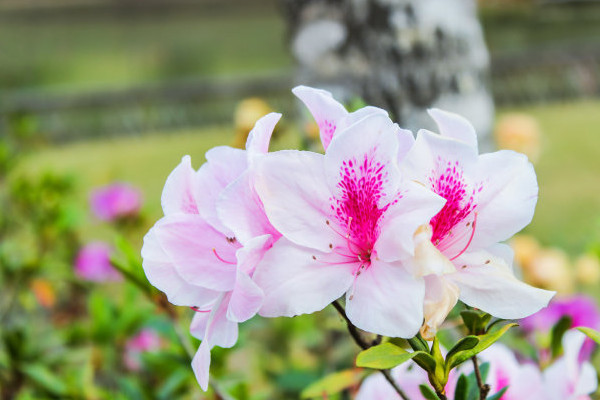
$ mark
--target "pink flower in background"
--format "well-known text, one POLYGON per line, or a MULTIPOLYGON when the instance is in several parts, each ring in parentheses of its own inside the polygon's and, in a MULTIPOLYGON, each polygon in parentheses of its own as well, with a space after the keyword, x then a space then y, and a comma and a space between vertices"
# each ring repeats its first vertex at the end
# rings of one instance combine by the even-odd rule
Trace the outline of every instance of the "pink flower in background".
POLYGON ((142 197, 140 192, 137 188, 125 183, 116 183, 98 188, 93 191, 90 197, 90 204, 92 211, 97 218, 104 221, 113 221, 122 218, 137 215, 142 205, 142 197))
POLYGON ((139 371, 141 368, 141 357, 142 353, 155 351, 161 348, 162 342, 160 337, 154 330, 146 328, 141 330, 138 334, 130 338, 125 345, 125 352, 123 356, 123 362, 128 369, 134 371, 139 371))
POLYGON ((265 256, 257 268, 255 279, 265 293, 265 300, 259 314, 266 317, 291 316, 320 310, 346 293, 346 312, 350 320, 360 329, 388 336, 412 337, 422 324, 424 281, 410 273, 402 262, 412 256, 414 231, 443 207, 443 199, 418 184, 402 179, 397 163, 400 145, 412 140, 383 113, 370 113, 364 118, 335 134, 324 155, 309 152, 285 151, 268 154, 257 165, 256 188, 270 221, 283 236, 265 256))
POLYGON ((564 355, 543 371, 543 384, 546 395, 545 400, 590 400, 589 395, 597 390, 598 386, 597 374, 594 368, 587 359, 581 360, 581 352, 586 336, 582 333, 576 330, 570 330, 565 333, 562 342, 564 351, 564 355))
POLYGON ((253 187, 255 161, 267 152, 272 132, 281 115, 273 113, 260 119, 249 135, 245 151, 225 146, 213 148, 206 153, 207 162, 197 171, 192 168, 189 156, 184 157, 181 163, 167 178, 161 199, 164 215, 145 236, 142 252, 144 270, 149 281, 165 293, 172 304, 190 306, 197 312, 190 327, 191 334, 203 341, 191 363, 202 390, 208 389, 211 348, 215 346, 232 347, 238 339, 238 324, 254 316, 262 304, 263 294, 252 278, 256 265, 265 253, 280 236, 267 219, 253 187))
POLYGON ((534 169, 524 155, 507 150, 479 155, 476 133, 468 121, 457 115, 435 109, 428 112, 438 125, 441 135, 424 130, 420 131, 414 145, 400 165, 402 171, 411 179, 422 184, 446 200, 444 207, 429 223, 421 227, 415 236, 417 242, 413 268, 414 273, 425 278, 427 288, 426 293, 425 332, 429 337, 434 333, 458 299, 473 307, 479 308, 497 317, 511 319, 526 317, 547 305, 554 293, 529 286, 516 278, 512 270, 512 252, 508 246, 501 243, 531 222, 537 199, 538 188, 534 169))
POLYGON ((111 247, 107 244, 103 242, 91 242, 81 248, 75 260, 75 271, 77 275, 83 279, 98 282, 113 281, 117 281, 121 279, 120 273, 114 269, 110 262, 110 258, 112 251, 111 247))

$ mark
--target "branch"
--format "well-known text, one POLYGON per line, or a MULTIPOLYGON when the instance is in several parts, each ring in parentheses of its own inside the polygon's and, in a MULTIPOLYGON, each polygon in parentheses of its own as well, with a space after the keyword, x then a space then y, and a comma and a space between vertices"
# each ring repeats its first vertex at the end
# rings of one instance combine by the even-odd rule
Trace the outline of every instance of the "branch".
MULTIPOLYGON (((372 344, 368 343, 361 335, 357 328, 349 319, 346 314, 344 309, 339 302, 336 300, 332 303, 334 307, 343 318, 346 322, 348 330, 350 334, 358 346, 365 350, 372 346, 372 344)), ((386 369, 387 370, 380 370, 386 379, 400 396, 404 400, 410 400, 406 394, 397 384, 391 375, 390 370, 386 369)))
POLYGON ((481 376, 480 369, 479 371, 478 361, 476 356, 473 356, 472 359, 473 364, 478 386, 479 388, 480 396, 480 400, 485 400, 490 390, 490 386, 484 382, 481 376))

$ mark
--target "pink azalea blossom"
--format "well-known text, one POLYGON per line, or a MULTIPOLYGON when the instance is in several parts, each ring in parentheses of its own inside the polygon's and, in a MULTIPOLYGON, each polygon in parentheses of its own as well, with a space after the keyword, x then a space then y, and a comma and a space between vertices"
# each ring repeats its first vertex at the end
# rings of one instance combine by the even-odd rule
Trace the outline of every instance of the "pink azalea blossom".
POLYGON ((180 165, 171 173, 166 182, 161 200, 165 216, 145 236, 142 252, 144 270, 149 281, 165 293, 172 304, 190 306, 197 312, 190 328, 192 334, 203 342, 191 363, 202 390, 207 390, 210 361, 210 351, 213 346, 230 347, 237 341, 238 324, 254 316, 262 304, 263 294, 252 278, 257 263, 280 235, 270 224, 253 189, 254 165, 257 158, 268 151, 269 138, 281 114, 272 113, 259 120, 249 136, 245 151, 224 146, 214 148, 206 153, 207 162, 197 171, 192 168, 189 156, 184 157, 180 165))
POLYGON ((412 256, 414 231, 443 207, 443 199, 416 183, 403 179, 397 164, 398 157, 413 140, 411 135, 391 122, 384 112, 366 112, 353 123, 338 120, 337 126, 345 126, 343 130, 336 129, 324 155, 299 151, 283 151, 269 154, 258 162, 255 186, 270 221, 283 236, 265 256, 258 267, 254 278, 266 295, 259 315, 270 317, 289 316, 319 311, 346 292, 346 312, 350 320, 361 329, 388 336, 411 337, 419 330, 423 316, 424 280, 411 274, 403 262, 412 256))
POLYGON ((565 333, 562 342, 564 351, 564 355, 543 371, 543 384, 546 396, 545 400, 590 400, 589 395, 597 390, 598 385, 597 378, 597 374, 593 366, 589 362, 580 360, 580 353, 586 336, 582 333, 576 330, 570 330, 565 333))
POLYGON ((134 371, 139 371, 141 368, 141 357, 142 353, 156 351, 161 347, 161 338, 153 329, 142 329, 139 333, 128 340, 125 345, 125 352, 123 358, 123 362, 128 369, 134 371))
POLYGON ((111 247, 107 244, 103 242, 91 242, 82 247, 76 257, 75 262, 75 273, 83 279, 97 282, 116 281, 121 280, 121 275, 111 266, 110 258, 112 251, 111 247))
POLYGON ((508 246, 497 242, 508 239, 531 221, 537 199, 538 188, 533 168, 524 155, 507 150, 478 155, 477 138, 473 126, 462 117, 439 110, 429 110, 440 130, 440 135, 424 130, 420 131, 414 145, 401 164, 402 171, 411 179, 419 182, 447 200, 442 210, 418 230, 415 236, 417 242, 413 272, 426 278, 426 330, 432 335, 458 299, 473 307, 479 308, 498 317, 511 319, 526 317, 547 305, 554 293, 529 286, 516 278, 512 270, 512 252, 508 246))
POLYGON ((104 221, 112 221, 125 217, 137 215, 142 204, 142 197, 139 190, 126 183, 115 183, 97 189, 93 191, 90 197, 90 204, 92 211, 97 218, 104 221))
MULTIPOLYGON (((506 387, 508 388, 501 398, 501 400, 544 400, 546 399, 543 387, 542 374, 537 365, 530 363, 522 363, 517 360, 513 352, 507 347, 500 343, 495 343, 478 355, 480 364, 489 363, 489 370, 486 383, 490 385, 490 394, 494 394, 506 387)), ((471 367, 462 370, 464 373, 473 371, 471 367)))

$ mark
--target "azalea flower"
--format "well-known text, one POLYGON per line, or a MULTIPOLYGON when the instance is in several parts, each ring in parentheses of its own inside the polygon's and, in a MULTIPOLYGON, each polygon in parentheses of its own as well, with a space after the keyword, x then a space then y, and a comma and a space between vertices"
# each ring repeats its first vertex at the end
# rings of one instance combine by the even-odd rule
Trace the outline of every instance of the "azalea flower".
POLYGON ((142 330, 128 340, 125 345, 125 352, 123 356, 123 362, 128 369, 132 371, 139 371, 141 368, 141 353, 157 351, 161 346, 161 338, 154 330, 146 328, 142 330))
POLYGON ((255 187, 271 223, 283 236, 264 257, 257 268, 254 278, 266 295, 259 314, 266 317, 291 316, 319 311, 346 292, 346 313, 353 324, 364 330, 388 336, 412 337, 419 329, 423 316, 424 280, 411 274, 403 262, 412 256, 414 230, 442 209, 444 201, 421 185, 402 179, 397 163, 399 153, 406 150, 399 145, 412 142, 411 134, 398 128, 383 112, 365 112, 363 118, 351 124, 344 120, 337 120, 335 134, 327 146, 327 136, 323 142, 327 148, 325 155, 298 151, 283 151, 269 154, 258 161, 255 187))
MULTIPOLYGON (((542 379, 542 374, 537 365, 531 363, 519 362, 512 351, 504 345, 497 342, 478 355, 480 364, 489 363, 489 370, 486 382, 490 387, 490 394, 494 394, 507 387, 506 392, 502 395, 501 400, 546 400, 542 379)), ((462 369, 463 373, 471 372, 472 368, 462 369)))
POLYGON ((529 286, 517 279, 512 270, 512 253, 509 247, 498 242, 508 239, 531 221, 537 199, 538 186, 533 168, 525 156, 508 150, 478 155, 476 134, 471 124, 460 116, 439 110, 429 110, 440 130, 440 135, 424 130, 420 131, 414 145, 401 164, 402 171, 411 179, 422 184, 446 200, 444 207, 430 221, 419 228, 415 235, 416 247, 412 271, 426 280, 425 324, 422 330, 423 336, 432 337, 440 323, 459 299, 473 307, 479 308, 497 317, 510 319, 526 317, 546 305, 554 293, 529 286))
POLYGON ((580 353, 586 337, 584 334, 576 330, 570 330, 565 333, 562 342, 564 351, 564 355, 543 371, 543 384, 547 400, 590 400, 589 395, 597 390, 598 385, 596 372, 592 365, 586 361, 580 361, 580 353))
POLYGON ((92 211, 97 218, 104 221, 113 221, 122 218, 137 215, 142 204, 142 197, 139 190, 126 183, 115 183, 97 189, 93 191, 90 197, 90 206, 92 211))
POLYGON ((207 161, 197 172, 192 168, 189 156, 184 157, 181 163, 168 177, 161 200, 165 215, 146 235, 142 249, 143 265, 148 280, 156 287, 164 292, 172 304, 189 306, 197 311, 190 328, 192 334, 203 342, 191 363, 202 390, 207 390, 210 361, 210 351, 213 346, 230 347, 237 341, 238 325, 254 316, 262 303, 263 292, 252 280, 256 264, 279 236, 278 232, 271 226, 252 187, 255 159, 267 151, 271 133, 281 114, 272 113, 259 120, 249 136, 245 151, 224 146, 211 149, 206 154, 207 161))
POLYGON ((112 250, 108 244, 99 241, 95 241, 87 244, 80 249, 76 257, 74 266, 75 272, 80 278, 91 281, 99 282, 116 281, 121 280, 121 275, 113 267, 110 261, 112 250))

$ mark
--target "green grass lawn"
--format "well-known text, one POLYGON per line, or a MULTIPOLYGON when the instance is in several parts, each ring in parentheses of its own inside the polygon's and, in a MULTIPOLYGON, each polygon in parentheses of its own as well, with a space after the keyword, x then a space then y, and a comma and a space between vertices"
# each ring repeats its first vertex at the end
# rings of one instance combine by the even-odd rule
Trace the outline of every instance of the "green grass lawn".
MULTIPOLYGON (((600 229, 600 120, 600 101, 583 101, 574 103, 539 106, 517 110, 529 113, 538 118, 544 134, 544 147, 542 156, 536 166, 540 187, 540 196, 536 214, 532 224, 526 229, 545 244, 562 247, 574 255, 584 250, 600 229)), ((128 181, 142 188, 146 201, 146 210, 150 223, 161 216, 160 195, 166 177, 185 154, 190 154, 196 168, 204 161, 203 154, 213 146, 231 143, 233 136, 231 127, 215 127, 196 131, 186 131, 145 136, 141 138, 125 138, 102 141, 85 142, 44 149, 28 156, 21 170, 32 172, 49 169, 76 174, 79 184, 78 196, 84 205, 90 188, 117 180, 128 181)), ((298 146, 298 141, 292 132, 286 132, 275 144, 275 148, 298 146)), ((85 234, 91 238, 96 232, 92 224, 85 234)))

